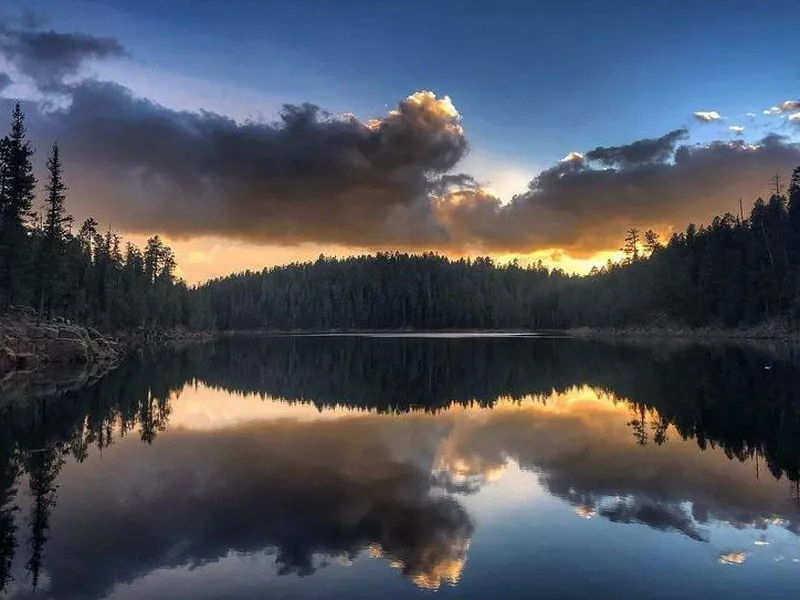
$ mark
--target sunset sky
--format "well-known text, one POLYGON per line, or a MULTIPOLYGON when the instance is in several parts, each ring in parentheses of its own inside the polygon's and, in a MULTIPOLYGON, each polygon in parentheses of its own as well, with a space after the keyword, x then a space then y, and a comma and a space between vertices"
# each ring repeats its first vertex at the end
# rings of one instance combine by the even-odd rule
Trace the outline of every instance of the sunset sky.
POLYGON ((6 115, 12 101, 22 99, 40 163, 54 138, 63 146, 70 209, 79 220, 90 215, 140 244, 151 233, 160 232, 175 249, 182 273, 191 283, 228 272, 316 258, 320 253, 342 255, 393 249, 532 259, 583 272, 615 255, 627 227, 654 228, 666 235, 692 221, 701 222, 768 193, 769 176, 779 171, 785 178, 800 160, 800 55, 795 51, 800 5, 796 0, 620 1, 529 2, 456 0, 385 2, 138 0, 5 0, 0 11, 0 107, 6 115))

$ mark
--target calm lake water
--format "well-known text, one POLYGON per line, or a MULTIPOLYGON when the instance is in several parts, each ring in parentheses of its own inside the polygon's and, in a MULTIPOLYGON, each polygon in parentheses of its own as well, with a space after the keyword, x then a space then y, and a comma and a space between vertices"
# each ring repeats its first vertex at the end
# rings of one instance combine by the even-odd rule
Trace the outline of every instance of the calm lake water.
POLYGON ((426 598, 600 598, 675 599, 794 598, 800 588, 800 352, 793 347, 636 345, 528 337, 307 336, 224 339, 210 344, 137 356, 95 385, 0 408, 0 583, 7 598, 97 599, 426 598))

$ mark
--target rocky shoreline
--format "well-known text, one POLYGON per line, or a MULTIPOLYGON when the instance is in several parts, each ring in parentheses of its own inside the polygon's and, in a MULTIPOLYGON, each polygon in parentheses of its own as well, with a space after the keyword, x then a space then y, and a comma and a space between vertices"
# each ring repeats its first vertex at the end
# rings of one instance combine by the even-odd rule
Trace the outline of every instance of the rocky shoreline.
POLYGON ((39 319, 35 309, 28 307, 13 307, 0 317, 0 396, 6 396, 11 389, 34 387, 68 386, 81 385, 98 377, 117 366, 128 351, 140 347, 206 341, 214 337, 214 333, 183 330, 141 330, 110 335, 100 332, 96 329, 71 323, 63 318, 39 319))
POLYGON ((38 319, 35 309, 27 307, 12 307, 8 312, 0 317, 0 378, 16 371, 35 371, 51 368, 91 365, 101 368, 112 365, 120 359, 124 352, 124 346, 114 338, 102 334, 93 328, 73 324, 60 317, 49 319, 38 319))

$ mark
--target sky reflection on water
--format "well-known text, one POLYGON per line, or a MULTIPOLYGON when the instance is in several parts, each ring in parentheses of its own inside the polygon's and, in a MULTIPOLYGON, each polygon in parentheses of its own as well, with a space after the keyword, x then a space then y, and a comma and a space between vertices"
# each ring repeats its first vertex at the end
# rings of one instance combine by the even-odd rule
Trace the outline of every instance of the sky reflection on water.
POLYGON ((384 412, 356 407, 325 408, 256 393, 233 392, 193 379, 170 393, 164 405, 167 424, 149 446, 131 432, 112 443, 79 462, 67 453, 60 469, 37 591, 31 590, 28 568, 30 546, 25 540, 34 506, 27 474, 19 480, 14 516, 20 541, 12 564, 8 598, 115 598, 406 597, 433 592, 478 598, 500 593, 507 597, 594 597, 689 598, 789 597, 800 581, 799 513, 792 481, 773 477, 762 458, 730 459, 713 441, 703 452, 694 437, 685 438, 656 411, 592 385, 578 384, 547 393, 497 399, 492 406, 455 403, 439 411, 384 412))

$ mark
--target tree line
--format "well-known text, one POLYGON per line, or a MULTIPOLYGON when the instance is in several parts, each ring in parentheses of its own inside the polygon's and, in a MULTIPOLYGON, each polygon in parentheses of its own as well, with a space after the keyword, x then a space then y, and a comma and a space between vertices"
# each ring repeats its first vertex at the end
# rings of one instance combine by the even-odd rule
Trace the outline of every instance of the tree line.
POLYGON ((795 328, 800 317, 800 167, 796 168, 785 191, 778 181, 768 200, 757 199, 748 215, 726 213, 701 226, 692 224, 663 243, 655 232, 630 229, 624 237, 624 259, 595 270, 588 276, 576 276, 543 265, 497 264, 490 258, 452 260, 437 254, 382 253, 339 259, 322 256, 316 261, 228 275, 190 289, 176 274, 176 257, 157 235, 150 238, 143 251, 90 218, 76 228, 66 208, 67 191, 58 144, 52 144, 38 206, 31 146, 27 138, 24 116, 18 104, 14 110, 10 132, 0 139, 0 308, 20 303, 34 306, 43 317, 57 315, 108 330, 185 326, 197 329, 245 330, 412 329, 556 329, 576 327, 621 327, 659 324, 668 325, 732 327, 778 321, 795 328))
POLYGON ((13 112, 10 132, 0 139, 0 307, 7 309, 12 305, 27 305, 35 307, 43 318, 56 315, 109 330, 189 325, 191 321, 191 296, 189 288, 176 275, 177 266, 173 252, 158 236, 150 237, 143 252, 132 243, 124 243, 120 236, 109 229, 102 231, 96 220, 89 218, 76 229, 66 206, 67 192, 59 146, 54 142, 49 153, 43 192, 37 199, 37 183, 33 166, 34 151, 28 139, 23 111, 18 103, 13 112))
POLYGON ((717 326, 732 327, 778 321, 796 327, 800 318, 800 166, 793 170, 788 186, 785 190, 776 176, 774 190, 768 199, 757 198, 747 218, 741 208, 738 216, 730 213, 714 217, 710 224, 698 226, 691 222, 683 232, 674 234, 665 245, 653 239, 651 231, 644 235, 645 244, 640 244, 641 233, 634 229, 625 237, 625 260, 597 270, 588 278, 574 278, 559 299, 559 306, 565 325, 617 326, 662 323, 676 323, 691 326, 717 326))
POLYGON ((692 224, 663 243, 654 231, 629 230, 624 238, 623 259, 594 270, 587 276, 575 276, 543 265, 497 264, 489 258, 451 260, 436 254, 383 253, 340 259, 321 256, 316 262, 290 264, 256 272, 249 271, 212 280, 194 289, 201 322, 228 330, 425 329, 485 329, 494 328, 557 329, 577 327, 621 327, 651 325, 735 327, 778 321, 796 328, 800 316, 800 167, 795 169, 786 192, 779 185, 767 201, 757 199, 748 216, 728 214, 715 217, 709 225, 692 224))

